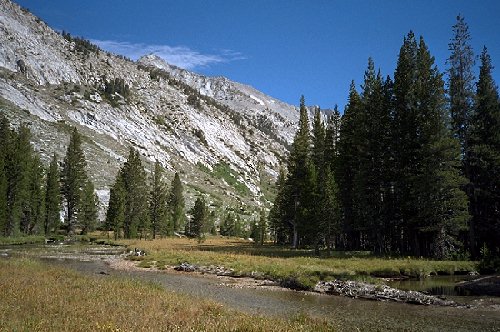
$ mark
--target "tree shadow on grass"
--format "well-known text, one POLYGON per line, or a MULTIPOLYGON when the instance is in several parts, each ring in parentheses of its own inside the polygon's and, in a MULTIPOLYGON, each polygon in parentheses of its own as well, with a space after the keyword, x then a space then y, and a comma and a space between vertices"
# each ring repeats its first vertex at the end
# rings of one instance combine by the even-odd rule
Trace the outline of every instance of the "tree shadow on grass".
POLYGON ((242 243, 241 240, 236 240, 232 241, 226 241, 227 245, 201 244, 197 246, 197 250, 221 253, 260 256, 279 258, 312 257, 310 258, 362 258, 373 257, 370 251, 332 251, 329 253, 325 250, 320 250, 320 256, 316 255, 314 248, 310 248, 292 249, 288 247, 271 244, 265 244, 261 246, 251 242, 246 243, 242 243))

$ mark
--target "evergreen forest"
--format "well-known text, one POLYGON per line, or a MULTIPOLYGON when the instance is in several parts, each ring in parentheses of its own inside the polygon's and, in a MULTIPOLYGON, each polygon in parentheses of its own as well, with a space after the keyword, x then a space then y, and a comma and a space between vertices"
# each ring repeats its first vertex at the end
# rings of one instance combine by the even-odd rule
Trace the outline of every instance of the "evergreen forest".
MULTIPOLYGON (((148 174, 137 150, 130 148, 128 158, 119 171, 110 189, 110 198, 104 222, 98 226, 98 199, 88 174, 81 134, 73 128, 65 156, 60 161, 55 154, 48 165, 43 165, 32 145, 29 127, 23 124, 13 129, 6 117, 0 113, 0 234, 4 236, 75 234, 86 234, 98 228, 113 232, 114 237, 146 239, 184 234, 201 240, 206 233, 251 237, 261 246, 267 240, 294 248, 312 248, 319 255, 321 250, 367 250, 379 255, 405 255, 438 259, 499 258, 500 253, 500 105, 497 86, 492 77, 492 64, 486 46, 477 58, 471 47, 467 23, 458 15, 449 46, 450 53, 445 74, 440 72, 424 39, 410 31, 404 38, 392 77, 377 70, 374 60, 369 58, 360 87, 351 81, 348 103, 342 115, 336 107, 327 117, 318 107, 311 116, 303 96, 300 100, 300 120, 287 160, 282 166, 276 184, 276 197, 268 215, 262 208, 259 218, 248 225, 236 214, 229 211, 222 216, 215 216, 202 196, 196 198, 193 208, 187 212, 182 182, 178 173, 167 183, 164 169, 158 161, 148 174), (480 73, 476 79, 476 62, 480 73)), ((111 90, 129 91, 122 81, 116 81, 111 90)))
POLYGON ((383 75, 370 57, 359 91, 353 81, 350 86, 348 103, 342 117, 336 109, 325 119, 317 108, 311 125, 303 96, 300 101, 300 121, 286 165, 281 172, 277 183, 278 193, 269 217, 275 243, 288 244, 295 248, 303 247, 326 248, 330 250, 368 250, 380 255, 407 255, 440 259, 500 257, 500 107, 498 89, 492 77, 491 59, 485 46, 479 57, 479 78, 475 78, 476 58, 471 47, 467 23, 458 15, 449 46, 450 53, 445 74, 440 72, 423 37, 417 37, 410 31, 404 38, 393 77, 383 75))

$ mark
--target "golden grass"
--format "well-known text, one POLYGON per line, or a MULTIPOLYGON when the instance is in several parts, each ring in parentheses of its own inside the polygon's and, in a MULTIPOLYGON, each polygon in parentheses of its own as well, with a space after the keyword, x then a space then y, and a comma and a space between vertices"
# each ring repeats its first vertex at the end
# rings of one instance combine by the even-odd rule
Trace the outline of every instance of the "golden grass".
POLYGON ((203 243, 199 244, 194 240, 183 238, 169 238, 152 240, 121 240, 120 243, 131 248, 137 247, 145 250, 149 254, 141 261, 141 266, 154 266, 162 268, 166 265, 174 265, 183 262, 200 265, 221 265, 225 267, 234 269, 237 275, 251 275, 255 271, 273 279, 295 278, 306 286, 311 287, 319 280, 328 280, 340 277, 350 279, 368 279, 372 276, 397 276, 402 275, 414 277, 424 277, 433 273, 442 273, 453 274, 458 271, 471 271, 475 269, 475 262, 465 261, 435 261, 422 259, 404 258, 389 259, 368 256, 364 253, 341 254, 337 253, 335 257, 323 258, 313 257, 313 253, 309 251, 297 251, 270 245, 258 247, 247 241, 239 239, 230 239, 219 237, 210 237, 203 243))
POLYGON ((0 331, 330 331, 334 328, 329 323, 301 316, 288 320, 249 315, 227 309, 219 304, 167 291, 154 284, 111 277, 84 276, 75 272, 28 260, 9 259, 0 261, 0 331))

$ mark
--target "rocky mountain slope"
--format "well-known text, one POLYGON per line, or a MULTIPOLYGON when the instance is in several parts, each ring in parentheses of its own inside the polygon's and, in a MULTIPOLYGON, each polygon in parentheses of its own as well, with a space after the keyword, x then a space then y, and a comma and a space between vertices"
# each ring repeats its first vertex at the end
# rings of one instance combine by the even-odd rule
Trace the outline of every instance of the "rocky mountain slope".
POLYGON ((220 77, 206 77, 170 65, 154 55, 146 55, 136 62, 99 50, 84 40, 55 32, 42 21, 8 0, 0 0, 0 110, 6 114, 13 124, 28 122, 33 133, 33 143, 46 162, 55 151, 61 159, 64 155, 71 127, 76 126, 84 136, 84 148, 88 162, 90 174, 96 185, 101 201, 106 204, 110 186, 131 145, 139 150, 149 170, 154 160, 159 160, 167 170, 170 178, 176 170, 180 172, 189 198, 202 193, 208 195, 213 209, 235 209, 248 216, 272 198, 272 185, 294 133, 299 114, 296 108, 265 95, 251 87, 220 77))

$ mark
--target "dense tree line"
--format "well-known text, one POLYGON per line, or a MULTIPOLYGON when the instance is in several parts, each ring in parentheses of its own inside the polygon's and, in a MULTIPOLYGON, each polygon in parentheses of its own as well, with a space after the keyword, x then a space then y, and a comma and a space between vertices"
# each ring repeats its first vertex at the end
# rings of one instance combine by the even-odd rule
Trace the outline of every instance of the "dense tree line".
POLYGON ((93 230, 97 220, 97 197, 94 192, 94 187, 86 174, 86 164, 84 155, 81 149, 81 138, 76 129, 73 130, 67 152, 61 168, 58 163, 55 153, 47 169, 42 164, 39 156, 30 142, 32 137, 29 128, 23 124, 17 129, 12 129, 8 119, 0 112, 0 234, 4 236, 14 236, 38 234, 52 235, 62 231, 69 234, 73 234, 78 230, 82 233, 93 230), (64 202, 65 209, 65 222, 61 225, 61 210, 64 202))
POLYGON ((417 39, 412 32, 407 35, 400 50, 394 77, 383 77, 370 58, 360 91, 351 83, 348 104, 342 117, 336 111, 325 123, 317 110, 311 127, 303 96, 301 100, 299 125, 286 166, 287 170, 281 172, 277 182, 278 192, 270 217, 272 232, 277 243, 289 243, 294 247, 314 246, 317 250, 320 245, 351 250, 370 250, 380 254, 394 253, 439 258, 453 258, 468 251, 476 258, 480 246, 499 255, 500 219, 500 108, 497 88, 491 76, 491 61, 485 48, 481 56, 480 74, 476 90, 473 89, 473 71, 474 59, 469 42, 468 28, 462 17, 458 17, 450 47, 447 93, 443 76, 438 70, 423 38, 417 39))
MULTIPOLYGON (((118 173, 114 183, 110 190, 110 199, 106 215, 105 228, 114 232, 115 238, 155 238, 159 236, 170 236, 182 230, 186 223, 185 206, 182 184, 177 172, 172 181, 170 190, 168 190, 165 180, 164 170, 157 160, 154 166, 149 182, 145 170, 137 150, 130 148, 127 160, 118 173)), ((193 235, 198 237, 198 232, 193 235)))

